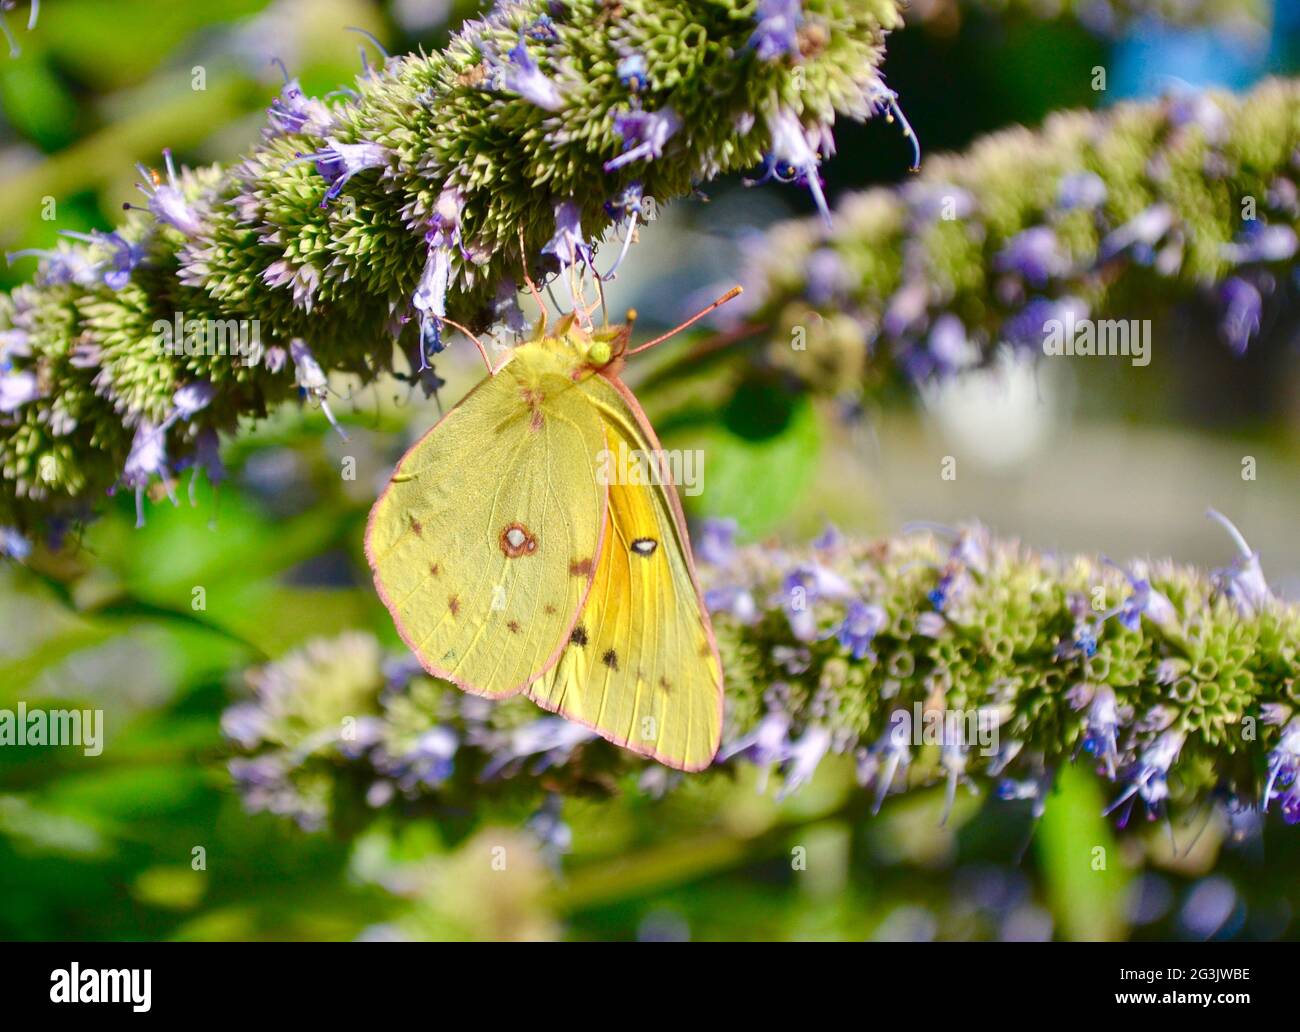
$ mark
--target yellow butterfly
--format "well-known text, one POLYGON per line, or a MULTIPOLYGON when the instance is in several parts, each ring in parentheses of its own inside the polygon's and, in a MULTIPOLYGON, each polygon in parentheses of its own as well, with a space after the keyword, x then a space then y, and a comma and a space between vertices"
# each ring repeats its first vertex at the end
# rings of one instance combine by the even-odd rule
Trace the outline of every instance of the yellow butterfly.
MULTIPOLYGON (((628 351, 632 324, 585 329, 571 312, 548 334, 544 311, 537 333, 495 368, 471 333, 490 373, 403 457, 369 517, 365 547, 378 592, 394 619, 398 632, 427 671, 471 693, 497 699, 525 692, 541 706, 590 728, 609 741, 678 769, 697 772, 710 764, 720 744, 724 680, 712 629, 698 586, 682 508, 658 439, 639 404, 619 375, 626 356, 655 345, 672 333, 628 351), (652 456, 652 477, 611 476, 611 455, 652 456)), ((738 287, 676 329, 681 329, 739 293, 738 287)))

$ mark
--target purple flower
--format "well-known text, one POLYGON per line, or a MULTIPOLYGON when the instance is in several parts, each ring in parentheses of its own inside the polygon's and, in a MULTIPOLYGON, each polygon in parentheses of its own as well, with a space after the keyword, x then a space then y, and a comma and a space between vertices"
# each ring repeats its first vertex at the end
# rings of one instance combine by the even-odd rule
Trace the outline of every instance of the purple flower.
POLYGON ((324 826, 326 815, 323 803, 305 798, 289 783, 287 763, 282 756, 264 755, 250 758, 235 758, 229 762, 228 769, 239 790, 246 808, 252 812, 267 812, 281 816, 292 817, 304 831, 315 831, 324 826))
POLYGON ((504 71, 503 80, 504 88, 517 93, 538 107, 550 112, 558 111, 564 104, 563 94, 557 85, 540 71, 539 67, 528 53, 524 37, 521 33, 520 42, 508 52, 508 65, 504 71))
POLYGON ((718 566, 727 566, 732 560, 735 553, 735 540, 737 529, 737 523, 734 519, 709 517, 703 521, 697 536, 696 557, 702 562, 718 566))
POLYGON ((926 222, 942 219, 959 220, 968 217, 975 209, 975 199, 969 191, 948 183, 913 180, 902 187, 902 195, 915 219, 926 222))
POLYGON ((820 247, 810 254, 805 264, 805 295, 811 304, 821 306, 830 304, 842 296, 850 285, 851 278, 839 253, 831 247, 820 247))
MULTIPOLYGON (((380 717, 363 715, 354 720, 349 733, 345 734, 341 727, 332 733, 333 742, 341 755, 348 759, 359 759, 384 741, 385 723, 380 717)), ((383 755, 376 757, 377 763, 383 763, 388 758, 383 755)))
POLYGON ((752 594, 749 590, 739 586, 713 587, 704 593, 704 603, 710 613, 727 613, 742 624, 752 623, 758 616, 757 606, 752 594))
POLYGON ((884 610, 879 606, 870 604, 855 598, 849 604, 845 618, 835 634, 841 646, 847 650, 855 660, 860 661, 874 654, 871 648, 871 643, 876 635, 884 628, 888 619, 884 610))
POLYGON ((647 87, 648 83, 646 62, 644 56, 638 53, 634 53, 621 58, 617 66, 616 72, 622 85, 633 93, 639 93, 647 87))
POLYGON ((950 559, 944 566, 935 587, 927 593, 927 597, 937 612, 942 612, 954 599, 959 597, 970 585, 970 578, 964 563, 950 559))
POLYGON ((1092 690, 1091 698, 1087 703, 1088 708, 1083 743, 1083 748, 1105 764, 1108 777, 1114 780, 1118 755, 1118 733, 1120 721, 1116 697, 1110 688, 1104 685, 1092 690))
POLYGON ((1234 276, 1227 279, 1218 291, 1221 308, 1219 327, 1220 333, 1231 350, 1239 356, 1245 353, 1252 339, 1260 330, 1263 300, 1259 290, 1246 279, 1234 276))
POLYGON ((595 733, 583 726, 558 717, 543 717, 504 733, 499 741, 488 743, 495 755, 480 775, 483 780, 489 780, 529 758, 537 757, 533 773, 538 773, 567 759, 573 749, 595 737, 595 733))
POLYGON ((267 135, 298 133, 325 137, 333 120, 329 110, 322 101, 306 96, 296 78, 291 79, 283 63, 277 58, 272 61, 279 66, 284 78, 284 83, 279 94, 272 102, 268 110, 271 128, 267 135))
POLYGON ((563 797, 558 793, 550 793, 540 808, 526 821, 525 827, 536 839, 543 855, 552 865, 557 865, 561 857, 572 850, 572 831, 561 815, 563 797))
POLYGON ((1296 231, 1288 225, 1268 225, 1252 221, 1243 241, 1223 246, 1222 251, 1225 258, 1237 264, 1256 262, 1273 262, 1288 261, 1296 254, 1298 243, 1296 231))
MULTIPOLYGON (((203 470, 211 484, 216 485, 225 480, 226 470, 220 458, 219 434, 211 427, 202 427, 196 432, 193 454, 180 465, 203 470)), ((193 501, 194 485, 191 481, 191 500, 193 501)))
MULTIPOLYGON (((294 304, 311 313, 315 300, 315 292, 320 284, 320 271, 310 262, 298 266, 285 258, 271 263, 262 272, 263 281, 269 286, 276 288, 288 285, 291 290, 294 304)), ((270 354, 275 348, 267 350, 267 358, 270 359, 270 354)))
MULTIPOLYGON (((526 28, 525 32, 529 38, 537 40, 554 41, 559 39, 559 34, 555 27, 551 14, 541 14, 526 28)), ((559 13, 558 9, 563 9, 563 2, 553 2, 549 5, 553 12, 559 13)))
POLYGON ((832 523, 828 522, 819 536, 812 541, 812 548, 821 551, 832 551, 840 547, 845 539, 837 527, 832 523))
POLYGON ((395 781, 399 789, 408 794, 423 788, 435 787, 446 781, 454 771, 454 759, 459 743, 455 731, 436 724, 422 733, 407 752, 393 756, 385 750, 376 758, 376 767, 381 773, 395 781))
POLYGON ((413 307, 420 313, 421 333, 421 372, 428 367, 428 355, 440 353, 444 348, 441 335, 442 320, 446 317, 446 295, 450 281, 453 249, 461 246, 460 220, 464 202, 463 195, 459 188, 449 187, 440 194, 431 221, 431 229, 427 236, 429 247, 424 270, 412 300, 413 307))
POLYGON ((194 209, 186 199, 179 185, 171 150, 166 148, 164 154, 167 176, 166 182, 159 182, 151 170, 142 165, 136 165, 144 181, 137 186, 148 201, 148 209, 159 222, 169 225, 190 237, 196 236, 202 231, 203 223, 194 209))
POLYGON ((1206 514, 1225 528, 1237 546, 1239 554, 1227 568, 1214 573, 1216 587, 1231 601, 1243 615, 1250 616, 1268 607, 1275 599, 1263 575, 1259 553, 1251 549, 1241 533, 1227 517, 1212 508, 1206 514))
POLYGON ((173 395, 173 409, 159 427, 159 432, 164 433, 179 420, 189 420, 200 411, 209 405, 216 395, 215 386, 205 381, 197 381, 180 387, 173 395))
POLYGON ((542 249, 542 253, 553 255, 558 261, 562 271, 581 262, 590 265, 591 251, 583 236, 580 221, 580 210, 576 201, 570 199, 558 203, 555 208, 556 231, 552 238, 542 249))
POLYGON ((894 339, 901 339, 923 322, 929 304, 929 288, 925 282, 919 279, 907 282, 896 291, 890 299, 883 316, 882 325, 886 333, 894 339))
POLYGON ((788 765, 785 775, 785 781, 778 795, 778 799, 784 798, 794 792, 813 777, 819 764, 829 750, 832 740, 831 731, 825 726, 814 724, 806 728, 804 734, 797 740, 790 742, 786 749, 786 761, 788 765))
POLYGON ((812 641, 817 637, 816 622, 812 607, 818 600, 848 598, 852 593, 850 587, 839 575, 817 564, 805 563, 797 566, 785 576, 780 600, 786 612, 794 636, 803 641, 812 641))
POLYGON ((945 803, 940 822, 940 827, 946 825, 955 801, 955 794, 958 783, 965 778, 967 763, 967 746, 963 739, 964 731, 961 721, 950 721, 944 718, 940 759, 940 765, 947 772, 945 794, 945 803))
POLYGON ((858 776, 859 783, 866 787, 874 781, 876 789, 872 810, 873 814, 878 813, 885 797, 888 793, 900 768, 905 770, 910 762, 912 737, 912 716, 908 710, 901 708, 894 711, 888 719, 888 726, 869 752, 860 758, 858 776))
POLYGON ((997 257, 996 264, 999 269, 1016 273, 1035 286, 1044 286, 1051 279, 1067 272, 1069 268, 1068 258, 1062 251, 1055 233, 1047 226, 1037 226, 1024 230, 1009 240, 997 257))
POLYGON ((926 345, 929 356, 933 363, 934 371, 941 375, 946 375, 973 364, 979 353, 968 340, 965 327, 960 318, 950 313, 944 313, 935 320, 927 339, 926 345))
POLYGON ((1045 771, 1036 777, 1021 779, 1007 777, 999 781, 996 790, 998 797, 1005 801, 1033 801, 1031 812, 1035 820, 1041 817, 1045 811, 1053 776, 1052 771, 1045 771))
POLYGON ((518 302, 516 286, 513 280, 503 280, 498 286, 492 304, 492 311, 495 322, 518 337, 529 332, 529 326, 523 311, 518 302))
POLYGON ((137 515, 136 528, 144 527, 143 493, 153 476, 159 476, 165 480, 169 474, 166 451, 166 433, 164 429, 145 419, 137 427, 130 452, 126 461, 121 483, 135 491, 137 515))
POLYGON ((266 738, 269 722, 269 713, 259 702, 247 701, 234 704, 223 712, 220 719, 221 731, 226 737, 244 749, 251 750, 266 738))
POLYGON ((323 370, 307 343, 300 338, 293 338, 290 343, 290 354, 295 367, 296 381, 302 395, 319 403, 329 422, 344 440, 348 440, 347 434, 338 423, 329 405, 327 398, 329 391, 327 378, 323 370))
POLYGON ((1167 633, 1175 633, 1180 627, 1177 613, 1169 599, 1157 589, 1153 588, 1145 575, 1132 573, 1107 559, 1108 564, 1124 574, 1133 592, 1120 606, 1108 613, 1103 619, 1116 615, 1121 625, 1131 631, 1138 630, 1143 616, 1167 633))
POLYGON ((30 356, 30 336, 27 330, 16 328, 5 330, 0 330, 0 372, 9 372, 13 367, 12 358, 30 356))
POLYGON ((782 710, 770 709, 751 732, 726 745, 720 750, 717 763, 739 757, 760 768, 759 790, 764 791, 771 766, 784 762, 790 754, 789 734, 791 726, 791 718, 782 710))
POLYGON ((20 407, 42 396, 42 394, 36 374, 28 370, 6 372, 0 376, 0 413, 11 414, 20 407))
POLYGON ((378 144, 366 142, 351 144, 343 143, 332 137, 327 137, 327 146, 316 152, 299 155, 299 160, 311 160, 315 162, 317 171, 331 184, 319 205, 323 208, 339 195, 346 184, 353 176, 367 169, 383 167, 388 164, 390 157, 388 149, 378 144))
POLYGON ((607 214, 613 218, 647 217, 647 207, 644 202, 643 185, 641 181, 634 181, 626 186, 620 193, 603 205, 607 214))
POLYGON ((606 172, 613 171, 635 161, 654 159, 660 157, 667 142, 682 126, 681 120, 672 108, 666 107, 652 113, 636 109, 614 115, 614 128, 623 139, 624 150, 622 154, 606 162, 603 167, 606 172))
POLYGON ((446 293, 448 288, 451 266, 451 250, 448 246, 434 245, 429 248, 425 266, 419 283, 412 299, 412 305, 420 314, 421 331, 420 335, 422 363, 421 370, 427 367, 428 356, 444 351, 445 345, 441 338, 441 321, 446 315, 446 293))
POLYGON ((1207 143, 1217 144, 1225 138, 1228 126, 1226 116, 1222 108, 1207 94, 1201 91, 1183 90, 1168 98, 1170 124, 1176 127, 1197 126, 1203 130, 1207 143))
POLYGON ((762 60, 773 61, 786 56, 798 59, 800 55, 798 29, 803 20, 802 0, 760 0, 755 16, 759 25, 748 41, 762 60))
POLYGON ((946 619, 938 612, 923 612, 917 616, 915 624, 915 633, 923 637, 938 638, 943 632, 946 626, 946 619))
POLYGON ((22 562, 31 554, 32 546, 29 540, 15 528, 0 525, 0 556, 10 558, 22 562))
POLYGON ((913 151, 913 160, 909 170, 913 172, 919 171, 921 163, 921 150, 919 139, 898 102, 898 93, 885 87, 878 79, 867 102, 872 115, 883 114, 887 122, 892 124, 896 121, 900 124, 904 137, 910 141, 913 151))
MULTIPOLYGON (((1169 796, 1167 775, 1180 752, 1185 739, 1185 732, 1167 729, 1144 749, 1125 777, 1129 786, 1105 812, 1109 814, 1136 796, 1141 798, 1154 813, 1169 796)), ((1127 821, 1128 816, 1127 812, 1120 822, 1122 827, 1127 821)))
POLYGON ((1277 177, 1270 185, 1267 196, 1267 204, 1275 210, 1287 213, 1294 217, 1300 215, 1300 193, 1295 182, 1289 178, 1277 177))
POLYGON ((792 109, 781 107, 767 116, 771 140, 771 146, 764 164, 764 173, 758 180, 746 181, 746 185, 756 185, 774 178, 782 182, 801 182, 806 184, 813 194, 816 205, 827 225, 831 225, 831 217, 819 176, 819 148, 829 155, 833 150, 833 142, 828 133, 821 130, 806 130, 792 109))
POLYGON ((1174 211, 1162 202, 1149 207, 1128 222, 1108 234, 1099 248, 1099 260, 1107 261, 1127 249, 1139 246, 1146 249, 1153 248, 1173 226, 1174 211))
POLYGON ((1012 345, 1037 351, 1041 351, 1045 342, 1049 323, 1058 322, 1065 326, 1073 326, 1088 315, 1088 307, 1080 300, 1071 296, 1065 296, 1057 299, 1033 298, 1018 312, 1003 323, 1001 330, 1003 340, 1012 345))
POLYGON ((1070 174, 1063 177, 1058 184, 1057 205, 1064 210, 1096 210, 1107 200, 1108 192, 1105 182, 1096 173, 1085 171, 1070 174))
POLYGON ((1261 807, 1266 812, 1274 795, 1274 789, 1279 786, 1288 790, 1278 796, 1283 800, 1283 813, 1288 823, 1296 823, 1300 818, 1300 718, 1293 718, 1283 729, 1278 744, 1268 755, 1268 777, 1263 793, 1261 807))
POLYGON ((108 267, 101 273, 104 284, 114 290, 120 290, 129 282, 131 273, 145 258, 145 249, 140 245, 129 242, 117 232, 105 233, 97 231, 87 234, 66 230, 61 235, 110 249, 111 255, 108 261, 108 267))
POLYGON ((83 248, 60 248, 55 250, 43 249, 23 249, 5 254, 9 265, 19 258, 32 257, 40 258, 39 281, 42 285, 53 286, 73 284, 87 288, 94 288, 100 280, 101 275, 99 266, 91 261, 83 248))

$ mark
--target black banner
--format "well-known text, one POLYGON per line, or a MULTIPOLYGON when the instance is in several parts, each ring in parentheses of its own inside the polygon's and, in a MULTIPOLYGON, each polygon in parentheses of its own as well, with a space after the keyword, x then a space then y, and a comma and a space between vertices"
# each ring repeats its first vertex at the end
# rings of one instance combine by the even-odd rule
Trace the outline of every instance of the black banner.
MULTIPOLYGON (((396 1005, 448 1016, 478 1003, 488 1005, 494 1018, 513 1002, 536 1018, 555 1007, 587 1011, 666 989, 683 972, 682 959, 639 952, 634 960, 619 951, 574 944, 557 948, 582 950, 583 979, 569 988, 548 975, 544 994, 538 995, 537 972, 573 958, 539 960, 535 955, 487 962, 481 945, 454 944, 454 951, 417 944, 317 944, 44 943, 10 945, 0 971, 7 1016, 52 1016, 61 1011, 93 1019, 111 1012, 130 1021, 239 1014, 293 1018, 375 1015, 396 1005)), ((1103 1012, 1143 1014, 1205 1012, 1222 1018, 1259 1009, 1277 1010, 1294 1002, 1294 958, 1285 946, 1264 944, 1136 944, 1114 945, 874 944, 842 947, 833 961, 825 953, 760 957, 716 954, 718 1004, 730 1014, 767 1006, 758 994, 748 1006, 745 989, 721 988, 735 977, 737 963, 758 964, 778 977, 760 995, 776 990, 795 1009, 818 1005, 814 994, 829 994, 842 1003, 865 987, 878 1004, 887 995, 893 1007, 907 1007, 910 998, 922 1014, 986 1015, 991 996, 1064 1019, 1103 1012), (859 973, 848 985, 840 984, 835 960, 859 973)), ((680 992, 708 996, 704 984, 680 992)))

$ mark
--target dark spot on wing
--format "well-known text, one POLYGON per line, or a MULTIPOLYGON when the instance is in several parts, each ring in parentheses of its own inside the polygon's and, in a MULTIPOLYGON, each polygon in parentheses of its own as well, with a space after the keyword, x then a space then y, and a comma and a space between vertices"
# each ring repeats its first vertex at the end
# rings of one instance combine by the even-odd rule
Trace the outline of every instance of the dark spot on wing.
POLYGON ((570 642, 581 647, 588 645, 588 635, 586 629, 580 624, 574 627, 570 636, 570 642))
POLYGON ((435 562, 430 564, 429 569, 430 574, 435 577, 441 576, 441 565, 435 562))
POLYGON ((646 537, 636 539, 630 544, 631 551, 640 556, 648 558, 657 550, 658 542, 653 538, 646 537))
POLYGON ((618 656, 614 649, 609 649, 601 656, 601 662, 610 669, 615 671, 619 671, 618 656))
POLYGON ((660 677, 658 683, 660 689, 667 693, 671 691, 671 685, 665 677, 660 677))
POLYGON ((553 615, 556 613, 556 609, 554 605, 547 603, 544 607, 544 613, 547 615, 553 615))
POLYGON ((448 600, 448 607, 453 617, 457 616, 460 609, 460 601, 457 595, 452 594, 448 600))
POLYGON ((409 522, 411 531, 418 537, 422 535, 422 525, 413 515, 409 515, 409 522))
POLYGON ((572 561, 569 566, 569 571, 571 575, 585 577, 590 575, 592 570, 592 560, 588 558, 580 561, 572 561))
POLYGON ((516 620, 512 620, 507 623, 508 629, 513 633, 518 634, 521 630, 520 624, 516 620))
POLYGON ((499 537, 499 545, 504 554, 509 558, 517 558, 534 553, 538 547, 535 537, 523 523, 515 522, 508 525, 501 530, 499 537))

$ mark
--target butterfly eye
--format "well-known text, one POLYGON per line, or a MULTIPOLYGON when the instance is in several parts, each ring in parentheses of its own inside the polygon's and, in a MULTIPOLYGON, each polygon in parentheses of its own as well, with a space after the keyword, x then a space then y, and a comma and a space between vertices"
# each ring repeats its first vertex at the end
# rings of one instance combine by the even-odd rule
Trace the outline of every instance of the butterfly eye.
POLYGON ((612 358, 612 351, 609 342, 601 340, 593 342, 587 351, 587 360, 590 365, 601 366, 608 364, 612 358))

